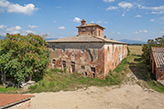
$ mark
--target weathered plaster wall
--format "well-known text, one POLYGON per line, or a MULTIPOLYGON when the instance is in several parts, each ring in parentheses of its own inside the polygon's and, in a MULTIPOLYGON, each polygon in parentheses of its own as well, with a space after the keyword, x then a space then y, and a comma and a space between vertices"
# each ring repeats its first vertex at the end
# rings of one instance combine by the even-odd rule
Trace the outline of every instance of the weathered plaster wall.
POLYGON ((121 61, 123 59, 127 56, 127 45, 120 44, 104 43, 50 43, 49 48, 50 46, 49 50, 51 51, 50 58, 51 64, 50 62, 50 67, 54 67, 54 65, 52 61, 55 60, 55 67, 59 69, 63 69, 63 61, 67 62, 66 63, 67 72, 72 73, 74 68, 72 66, 76 67, 75 68, 75 72, 77 72, 85 76, 87 72, 87 76, 93 77, 93 73, 95 74, 95 78, 104 79, 105 79, 105 75, 111 70, 115 70, 114 69, 121 61), (85 53, 82 53, 81 51, 81 47, 85 47, 85 53), (65 46, 65 52, 62 51, 62 46, 65 46), (91 67, 95 68, 95 73, 94 70, 93 72, 91 67), (53 46, 55 47, 55 51, 52 50, 53 46))
POLYGON ((123 59, 127 57, 127 45, 119 44, 106 43, 104 46, 104 51, 105 51, 104 55, 105 53, 104 57, 105 61, 104 59, 104 64, 105 76, 110 70, 113 71, 116 67, 123 59))
MULTIPOLYGON (((54 58, 56 64, 56 68, 63 69, 63 61, 66 61, 66 65, 67 71, 68 72, 72 73, 72 67, 73 63, 75 67, 75 72, 77 72, 81 74, 86 75, 87 72, 87 76, 93 77, 93 73, 95 74, 95 78, 104 79, 104 43, 50 43, 49 46, 50 47, 49 50, 51 51, 50 58, 51 63, 54 58), (82 53, 81 51, 81 47, 85 47, 85 53, 82 53), (65 46, 65 52, 62 51, 62 46, 65 46), (95 72, 91 70, 91 67, 95 68, 95 72), (52 47, 55 46, 55 51, 53 51, 52 47), (83 65, 86 68, 82 68, 83 65)), ((52 62, 51 65, 49 66, 52 66, 52 62)))

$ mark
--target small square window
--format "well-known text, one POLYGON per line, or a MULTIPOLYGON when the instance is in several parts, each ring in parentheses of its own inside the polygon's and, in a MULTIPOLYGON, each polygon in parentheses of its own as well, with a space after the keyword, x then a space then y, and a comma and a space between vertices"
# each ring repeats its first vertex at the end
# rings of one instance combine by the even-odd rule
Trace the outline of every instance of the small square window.
POLYGON ((95 78, 95 73, 92 74, 93 78, 95 78))
POLYGON ((85 53, 85 47, 81 47, 81 53, 85 53))
POLYGON ((52 46, 53 51, 55 51, 55 46, 52 46))
POLYGON ((91 67, 91 71, 94 72, 95 72, 95 67, 91 67))
POLYGON ((62 46, 62 52, 65 52, 65 46, 62 46))
POLYGON ((109 52, 109 45, 107 49, 109 52))
POLYGON ((81 66, 81 69, 84 70, 85 70, 85 66, 81 66))

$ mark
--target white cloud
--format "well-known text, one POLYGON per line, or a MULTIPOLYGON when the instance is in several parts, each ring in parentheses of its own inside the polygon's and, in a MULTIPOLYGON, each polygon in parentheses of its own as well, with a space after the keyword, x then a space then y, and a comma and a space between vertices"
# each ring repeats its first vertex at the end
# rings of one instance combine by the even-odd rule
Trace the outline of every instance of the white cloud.
POLYGON ((143 32, 149 32, 147 30, 143 30, 143 32))
POLYGON ((27 15, 32 15, 34 11, 37 11, 39 9, 37 8, 36 8, 34 4, 30 3, 31 4, 24 4, 24 6, 22 6, 16 3, 17 4, 10 3, 9 1, 5 0, 0 0, 0 7, 1 11, 4 10, 2 11, 7 10, 7 12, 12 13, 21 13, 27 15))
POLYGON ((114 2, 116 0, 102 0, 105 2, 114 2))
POLYGON ((160 10, 164 10, 164 5, 157 7, 152 7, 140 6, 140 9, 146 9, 159 11, 160 10))
POLYGON ((163 31, 160 31, 160 33, 163 33, 163 31))
POLYGON ((19 26, 14 26, 16 27, 11 27, 6 29, 6 31, 10 33, 11 34, 15 34, 19 33, 19 30, 23 29, 19 26))
POLYGON ((152 33, 155 34, 155 32, 152 33))
POLYGON ((109 23, 105 21, 104 23, 107 24, 109 23))
POLYGON ((164 5, 163 5, 156 7, 152 7, 140 6, 139 9, 142 9, 153 10, 151 13, 152 14, 164 14, 164 5))
POLYGON ((6 31, 11 31, 9 32, 13 31, 17 31, 23 29, 19 26, 14 26, 16 27, 11 27, 6 29, 6 31))
POLYGON ((123 2, 118 3, 118 7, 119 6, 125 9, 128 8, 129 8, 129 9, 133 7, 133 4, 123 1, 123 2))
POLYGON ((66 27, 62 26, 57 29, 66 29, 64 28, 66 27))
POLYGON ((94 23, 94 21, 91 21, 91 23, 94 23))
POLYGON ((141 17, 141 15, 137 15, 134 17, 141 17))
POLYGON ((0 0, 0 7, 8 7, 10 4, 10 2, 6 0, 0 0))
POLYGON ((162 11, 157 12, 153 11, 152 10, 151 14, 163 14, 164 12, 162 11))
POLYGON ((80 22, 82 20, 80 18, 76 17, 75 17, 73 21, 76 22, 80 22))
POLYGON ((29 33, 37 33, 35 31, 27 30, 24 32, 29 33))
POLYGON ((146 32, 145 33, 149 32, 146 30, 141 30, 134 32, 137 34, 142 33, 146 32))
POLYGON ((152 20, 152 22, 156 20, 154 19, 150 19, 151 22, 152 20))
POLYGON ((7 27, 8 26, 2 25, 0 25, 0 29, 3 29, 7 27))
POLYGON ((30 28, 38 28, 38 26, 34 25, 29 25, 30 28))
POLYGON ((105 10, 114 10, 119 8, 114 6, 110 6, 105 10))
POLYGON ((0 36, 5 36, 6 34, 7 33, 2 33, 0 30, 0 36))
POLYGON ((97 21, 97 23, 102 23, 102 21, 97 21))
POLYGON ((116 34, 120 34, 120 32, 119 32, 116 34))
POLYGON ((53 22, 56 23, 55 19, 53 22))

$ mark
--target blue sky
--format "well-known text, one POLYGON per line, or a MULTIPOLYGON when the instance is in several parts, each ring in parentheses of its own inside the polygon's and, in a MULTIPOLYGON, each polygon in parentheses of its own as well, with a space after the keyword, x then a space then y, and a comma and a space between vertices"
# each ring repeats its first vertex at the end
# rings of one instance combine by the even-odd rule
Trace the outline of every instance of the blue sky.
POLYGON ((0 0, 0 35, 5 37, 6 32, 13 34, 19 33, 25 35, 32 32, 39 35, 48 34, 45 40, 56 38, 60 38, 72 36, 77 35, 78 31, 76 27, 80 25, 80 21, 85 18, 87 24, 92 22, 100 25, 106 28, 104 31, 104 35, 106 35, 108 39, 112 38, 115 40, 119 40, 124 39, 145 41, 164 35, 164 0, 104 0, 0 0))

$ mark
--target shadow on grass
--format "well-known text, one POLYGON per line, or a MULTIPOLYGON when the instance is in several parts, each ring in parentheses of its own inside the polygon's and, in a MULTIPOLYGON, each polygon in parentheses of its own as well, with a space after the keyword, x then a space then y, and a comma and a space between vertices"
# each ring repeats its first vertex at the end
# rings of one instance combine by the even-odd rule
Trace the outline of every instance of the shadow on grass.
POLYGON ((148 65, 145 65, 142 60, 143 60, 141 56, 142 55, 133 55, 134 57, 134 61, 128 63, 129 65, 129 67, 130 69, 137 78, 137 79, 147 81, 151 80, 155 80, 155 77, 151 72, 148 65))

